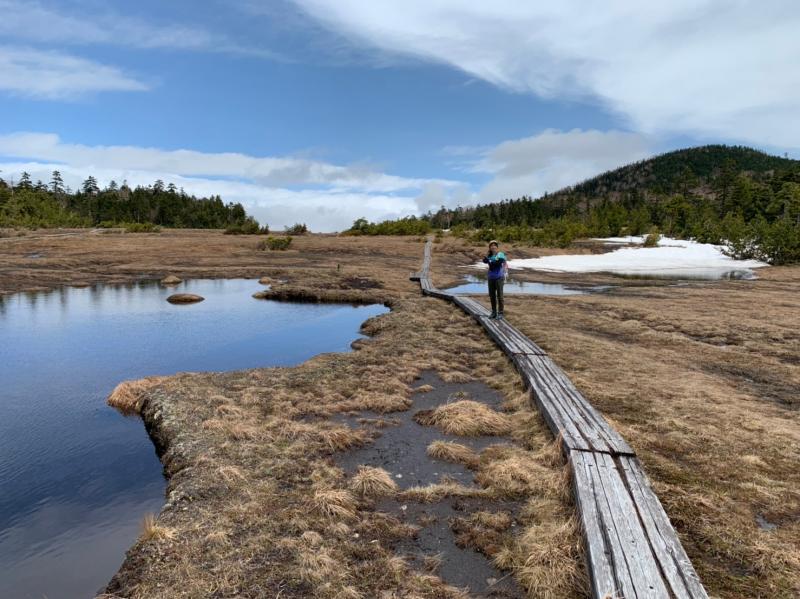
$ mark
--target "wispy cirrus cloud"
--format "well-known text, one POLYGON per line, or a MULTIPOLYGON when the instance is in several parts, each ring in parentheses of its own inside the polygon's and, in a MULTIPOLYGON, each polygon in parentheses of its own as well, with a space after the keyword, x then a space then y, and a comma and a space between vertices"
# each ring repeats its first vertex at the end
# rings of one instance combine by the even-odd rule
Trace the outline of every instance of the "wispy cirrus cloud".
POLYGON ((281 60, 287 60, 284 56, 265 48, 241 44, 228 36, 202 27, 179 23, 157 23, 107 10, 65 13, 53 6, 34 1, 10 0, 0 0, 0 37, 6 40, 16 40, 29 44, 56 44, 60 46, 108 45, 145 49, 168 49, 249 55, 281 60))
POLYGON ((385 0, 294 0, 309 14, 356 44, 445 64, 505 89, 550 98, 577 99, 600 104, 623 117, 631 128, 646 133, 710 135, 776 147, 800 147, 800 95, 800 72, 795 63, 800 51, 800 9, 794 0, 777 0, 766 4, 752 0, 678 0, 657 5, 629 0, 606 3, 588 3, 577 0, 553 2, 414 0, 398 3, 385 0))
POLYGON ((42 99, 71 99, 88 93, 118 91, 145 91, 150 88, 149 84, 141 79, 126 73, 116 67, 56 51, 0 46, 0 90, 14 95, 42 99))

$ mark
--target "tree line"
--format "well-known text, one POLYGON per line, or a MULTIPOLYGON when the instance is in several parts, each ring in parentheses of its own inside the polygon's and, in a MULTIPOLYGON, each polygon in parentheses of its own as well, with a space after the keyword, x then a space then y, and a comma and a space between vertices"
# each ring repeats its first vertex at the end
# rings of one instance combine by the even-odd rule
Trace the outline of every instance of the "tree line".
POLYGON ((55 170, 47 184, 40 181, 34 183, 28 173, 22 173, 18 182, 10 184, 0 179, 0 226, 13 227, 71 227, 110 226, 135 223, 180 228, 226 228, 230 226, 258 225, 245 211, 241 203, 224 203, 219 195, 197 198, 172 184, 157 180, 151 185, 131 188, 124 180, 120 185, 113 181, 101 189, 95 177, 89 176, 83 182, 79 190, 74 191, 65 185, 61 173, 55 170))

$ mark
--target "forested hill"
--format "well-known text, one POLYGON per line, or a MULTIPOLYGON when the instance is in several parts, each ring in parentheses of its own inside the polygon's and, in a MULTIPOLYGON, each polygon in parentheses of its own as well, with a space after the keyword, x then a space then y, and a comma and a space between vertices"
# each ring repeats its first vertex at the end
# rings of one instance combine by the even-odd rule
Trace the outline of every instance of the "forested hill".
POLYGON ((59 172, 55 171, 47 184, 40 181, 34 184, 25 172, 14 185, 0 180, 0 226, 43 227, 80 227, 91 226, 138 225, 140 229, 147 225, 190 228, 220 228, 248 226, 257 230, 258 226, 239 203, 224 203, 219 196, 199 197, 188 194, 175 186, 158 180, 151 185, 131 188, 124 182, 120 185, 113 181, 101 189, 93 176, 87 177, 79 190, 73 191, 66 187, 59 172))
POLYGON ((679 150, 667 153, 615 169, 553 194, 558 197, 576 195, 586 197, 600 197, 617 193, 639 191, 665 195, 683 193, 690 189, 694 191, 703 191, 703 185, 712 184, 720 178, 729 178, 739 173, 760 174, 796 168, 800 161, 771 155, 751 148, 739 146, 709 145, 700 147, 679 150))
POLYGON ((451 229, 453 234, 479 241, 497 239, 501 241, 567 247, 574 239, 652 233, 655 240, 660 233, 674 237, 728 245, 731 256, 763 259, 775 264, 800 261, 800 161, 772 156, 749 148, 712 145, 671 152, 616 169, 538 199, 523 197, 479 206, 440 210, 421 217, 374 223, 359 218, 350 230, 349 234, 422 234, 431 229, 451 229))
POLYGON ((709 202, 721 220, 729 213, 740 213, 745 221, 781 208, 775 204, 776 195, 790 190, 783 188, 785 183, 800 183, 800 161, 770 155, 754 149, 738 146, 711 145, 670 152, 612 170, 572 186, 536 199, 525 196, 474 207, 443 210, 426 216, 434 227, 447 227, 463 224, 475 227, 530 225, 536 226, 552 219, 568 216, 587 217, 593 208, 615 203, 629 211, 645 206, 649 209, 651 223, 660 224, 662 211, 678 197, 694 204, 709 202))

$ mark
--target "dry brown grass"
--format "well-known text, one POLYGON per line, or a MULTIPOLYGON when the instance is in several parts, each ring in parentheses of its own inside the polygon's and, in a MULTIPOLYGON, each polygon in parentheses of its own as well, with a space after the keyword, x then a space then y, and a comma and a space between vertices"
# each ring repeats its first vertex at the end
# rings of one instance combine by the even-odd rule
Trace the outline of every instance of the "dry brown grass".
POLYGON ((478 498, 491 498, 491 493, 485 489, 476 487, 466 486, 456 481, 446 479, 441 482, 428 485, 411 487, 401 492, 399 495, 402 499, 422 503, 432 503, 440 501, 447 497, 478 498))
POLYGON ((427 448, 427 454, 432 457, 438 459, 463 464, 471 468, 475 468, 479 462, 479 456, 470 448, 462 444, 446 441, 438 440, 432 442, 427 448))
MULTIPOLYGON (((143 273, 151 273, 152 278, 160 279, 173 273, 180 273, 182 278, 267 278, 279 297, 283 294, 289 295, 292 289, 305 289, 311 302, 320 299, 334 300, 337 291, 341 301, 375 301, 418 294, 418 285, 408 282, 408 274, 419 268, 424 240, 413 237, 340 237, 328 235, 307 235, 295 237, 290 251, 271 253, 269 265, 265 266, 263 252, 256 250, 257 236, 225 236, 222 231, 178 230, 165 229, 158 235, 104 235, 85 230, 60 232, 32 231, 23 237, 0 239, 0 294, 56 288, 65 284, 126 283, 140 279, 143 273), (26 256, 40 254, 40 258, 33 260, 26 256)), ((456 242, 454 246, 460 248, 447 255, 450 266, 462 263, 473 251, 470 247, 456 242)))
POLYGON ((351 520, 355 518, 357 506, 355 498, 350 492, 345 490, 330 489, 315 491, 313 498, 312 507, 325 516, 332 519, 351 520))
POLYGON ((172 540, 175 536, 175 531, 168 527, 162 526, 157 523, 157 517, 153 514, 146 514, 142 523, 142 531, 140 539, 143 542, 165 540, 172 540))
POLYGON ((397 485, 388 472, 382 468, 366 466, 360 466, 350 481, 350 488, 359 495, 367 497, 379 497, 393 495, 397 490, 397 485))
POLYGON ((429 411, 421 411, 415 414, 415 420, 421 424, 437 426, 446 433, 463 436, 494 436, 508 434, 511 430, 511 424, 507 416, 499 413, 482 403, 471 400, 460 400, 441 406, 429 411))
POLYGON ((550 599, 561 599, 588 594, 587 580, 579 565, 582 558, 582 545, 575 542, 578 537, 578 524, 574 518, 563 522, 550 522, 529 526, 522 535, 515 540, 514 545, 501 549, 494 557, 495 564, 500 568, 512 570, 527 589, 530 597, 540 597, 550 599))
POLYGON ((139 413, 141 409, 141 403, 145 396, 145 392, 152 387, 159 384, 165 377, 148 377, 143 379, 122 382, 117 385, 107 399, 108 404, 124 413, 131 414, 139 413))

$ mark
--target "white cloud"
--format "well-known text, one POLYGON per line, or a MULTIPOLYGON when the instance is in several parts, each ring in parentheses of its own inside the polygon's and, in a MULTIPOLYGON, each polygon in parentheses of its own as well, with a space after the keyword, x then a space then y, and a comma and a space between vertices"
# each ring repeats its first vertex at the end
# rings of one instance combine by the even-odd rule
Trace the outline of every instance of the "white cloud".
POLYGON ((130 185, 148 185, 159 179, 173 183, 198 196, 221 195, 224 201, 241 202, 250 214, 272 226, 281 227, 304 221, 316 232, 346 229, 355 219, 363 216, 371 220, 380 220, 416 214, 420 207, 418 196, 433 188, 452 199, 467 193, 464 185, 458 181, 408 178, 382 173, 361 165, 343 166, 296 157, 256 157, 238 153, 206 153, 187 150, 167 150, 129 146, 91 146, 63 143, 57 134, 15 133, 0 136, 0 156, 7 157, 0 165, 5 179, 17 179, 26 170, 34 179, 49 180, 52 170, 60 170, 67 184, 76 189, 87 175, 94 175, 103 186, 114 179, 119 183, 126 179, 130 185))
POLYGON ((166 172, 183 176, 233 177, 251 180, 263 185, 276 186, 307 185, 325 185, 340 189, 356 189, 367 192, 391 192, 419 188, 428 183, 434 182, 444 187, 454 187, 461 184, 456 181, 399 177, 375 171, 364 165, 340 166, 325 162, 293 157, 257 157, 234 152, 209 153, 186 150, 169 150, 132 146, 91 146, 63 143, 57 134, 23 132, 0 136, 0 155, 61 163, 85 169, 110 169, 166 172))
POLYGON ((115 67, 105 65, 89 60, 54 51, 43 51, 27 48, 13 48, 0 46, 0 90, 27 97, 52 99, 71 98, 89 93, 105 91, 143 91, 148 89, 148 85, 144 82, 128 75, 115 67))
POLYGON ((295 0, 299 6, 334 30, 361 44, 450 65, 503 88, 543 96, 597 99, 627 119, 631 127, 646 133, 679 132, 717 136, 773 146, 798 147, 800 136, 800 95, 800 69, 796 68, 800 50, 800 6, 793 0, 777 0, 767 3, 750 0, 677 0, 658 4, 629 0, 595 3, 570 0, 559 2, 412 0, 400 3, 384 0, 295 0))
MULTIPOLYGON (((478 194, 481 201, 488 202, 527 195, 534 198, 576 183, 603 172, 646 157, 652 154, 651 140, 639 134, 618 131, 574 130, 564 132, 550 129, 530 137, 503 142, 491 148, 479 148, 472 159, 464 163, 466 169, 476 173, 490 174, 492 178, 478 194)), ((466 158, 467 148, 458 148, 461 158, 466 158)))

